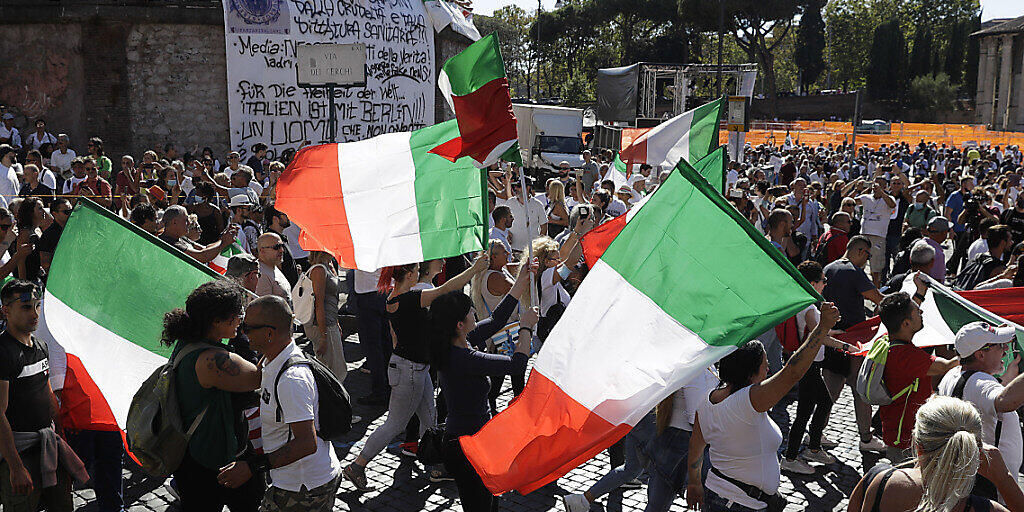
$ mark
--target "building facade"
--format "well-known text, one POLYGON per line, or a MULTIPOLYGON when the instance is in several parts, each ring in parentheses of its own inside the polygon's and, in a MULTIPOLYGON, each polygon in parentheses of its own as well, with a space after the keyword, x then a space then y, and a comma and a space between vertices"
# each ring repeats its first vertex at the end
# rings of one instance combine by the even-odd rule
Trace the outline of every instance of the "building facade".
POLYGON ((983 29, 971 35, 979 41, 979 58, 976 103, 978 121, 992 130, 1009 131, 1024 131, 1024 16, 983 29))

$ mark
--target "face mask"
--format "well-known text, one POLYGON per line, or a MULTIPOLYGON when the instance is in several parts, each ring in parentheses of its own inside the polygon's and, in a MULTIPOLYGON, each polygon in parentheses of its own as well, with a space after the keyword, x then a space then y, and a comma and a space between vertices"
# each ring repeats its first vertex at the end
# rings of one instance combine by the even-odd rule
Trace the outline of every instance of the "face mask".
POLYGON ((169 187, 173 187, 177 185, 177 181, 175 180, 168 180, 167 183, 169 187))

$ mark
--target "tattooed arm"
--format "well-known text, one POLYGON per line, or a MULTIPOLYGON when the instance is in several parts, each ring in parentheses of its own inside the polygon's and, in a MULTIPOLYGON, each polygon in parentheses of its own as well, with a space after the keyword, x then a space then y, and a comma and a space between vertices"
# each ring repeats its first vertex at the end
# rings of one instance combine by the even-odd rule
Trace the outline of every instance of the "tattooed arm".
POLYGON ((706 443, 701 430, 700 423, 699 412, 695 417, 692 433, 690 439, 688 457, 686 458, 688 465, 687 469, 688 473, 688 483, 685 496, 688 510, 701 510, 703 506, 704 496, 704 488, 702 482, 702 465, 706 443))
POLYGON ((809 369, 817 352, 827 337, 829 332, 839 319, 839 313, 836 307, 830 303, 822 303, 821 308, 821 318, 819 323, 800 347, 795 351, 786 364, 779 372, 752 386, 749 395, 751 404, 756 412, 765 412, 772 408, 784 395, 790 391, 809 369))
POLYGON ((215 388, 231 392, 239 392, 257 390, 261 384, 261 371, 255 366, 237 355, 222 349, 215 348, 203 351, 197 359, 195 368, 199 384, 206 388, 215 388))

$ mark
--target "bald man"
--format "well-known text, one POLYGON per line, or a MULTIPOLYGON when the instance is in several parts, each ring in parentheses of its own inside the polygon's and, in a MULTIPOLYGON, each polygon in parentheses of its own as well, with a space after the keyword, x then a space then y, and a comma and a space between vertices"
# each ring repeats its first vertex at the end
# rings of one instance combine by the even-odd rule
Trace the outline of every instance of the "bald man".
POLYGON ((273 295, 279 296, 290 303, 291 299, 289 283, 283 273, 279 268, 283 260, 285 245, 281 238, 274 232, 261 234, 257 240, 256 256, 259 263, 260 274, 256 284, 255 293, 260 296, 273 295))

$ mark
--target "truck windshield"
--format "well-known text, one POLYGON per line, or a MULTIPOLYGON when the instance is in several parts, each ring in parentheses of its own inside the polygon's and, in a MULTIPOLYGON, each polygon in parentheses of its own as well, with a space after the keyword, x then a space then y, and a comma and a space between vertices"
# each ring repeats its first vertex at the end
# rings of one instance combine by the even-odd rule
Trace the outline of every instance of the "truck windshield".
POLYGON ((540 151, 554 153, 580 154, 582 151, 582 140, 577 137, 547 136, 540 136, 539 140, 540 151))

